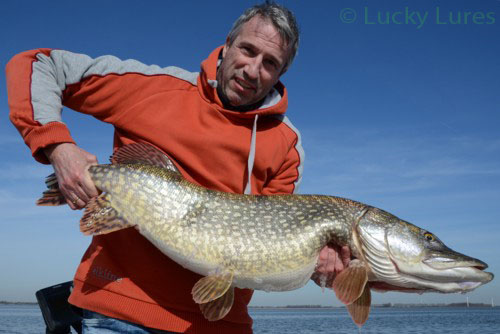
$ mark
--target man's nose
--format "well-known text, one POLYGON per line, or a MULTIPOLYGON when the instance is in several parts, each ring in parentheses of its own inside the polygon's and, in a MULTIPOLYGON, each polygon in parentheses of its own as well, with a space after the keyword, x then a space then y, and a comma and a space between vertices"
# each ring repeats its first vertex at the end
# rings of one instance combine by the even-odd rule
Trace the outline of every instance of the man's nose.
POLYGON ((250 60, 245 67, 245 75, 246 73, 248 79, 255 80, 259 79, 258 78, 259 72, 260 70, 261 62, 258 57, 255 57, 251 59, 250 60))

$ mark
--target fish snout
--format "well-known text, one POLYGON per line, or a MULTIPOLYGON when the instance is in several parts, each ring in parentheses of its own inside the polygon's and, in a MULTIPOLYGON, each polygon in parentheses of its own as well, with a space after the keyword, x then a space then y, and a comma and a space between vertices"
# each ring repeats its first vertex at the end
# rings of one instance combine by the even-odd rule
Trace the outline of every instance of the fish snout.
POLYGON ((439 270, 447 269, 451 269, 461 267, 471 267, 483 271, 488 268, 488 265, 484 262, 478 259, 461 254, 450 250, 450 252, 444 253, 436 252, 432 252, 428 254, 427 258, 424 259, 423 262, 424 263, 432 268, 439 270))
POLYGON ((473 265, 471 267, 477 270, 481 278, 481 282, 486 283, 487 283, 493 280, 494 278, 494 273, 483 271, 488 268, 488 265, 485 263, 479 260, 477 260, 477 262, 473 265))

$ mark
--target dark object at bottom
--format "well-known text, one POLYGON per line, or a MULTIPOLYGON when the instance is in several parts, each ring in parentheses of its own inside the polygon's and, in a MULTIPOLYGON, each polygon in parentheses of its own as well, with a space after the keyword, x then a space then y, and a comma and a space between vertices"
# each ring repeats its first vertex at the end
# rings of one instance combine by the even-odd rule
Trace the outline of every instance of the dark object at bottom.
POLYGON ((36 297, 46 325, 46 334, 66 334, 71 332, 69 328, 73 327, 78 334, 82 334, 81 318, 78 314, 78 309, 72 306, 67 302, 74 282, 70 281, 42 289, 36 292, 36 297))

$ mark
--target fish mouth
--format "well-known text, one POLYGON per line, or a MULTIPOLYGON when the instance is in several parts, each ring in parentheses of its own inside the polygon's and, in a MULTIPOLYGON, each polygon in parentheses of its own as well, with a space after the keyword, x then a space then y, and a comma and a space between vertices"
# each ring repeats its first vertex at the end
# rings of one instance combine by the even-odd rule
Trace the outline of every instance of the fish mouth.
MULTIPOLYGON (((395 260, 391 259, 396 271, 402 280, 407 281, 406 289, 398 289, 399 291, 408 292, 440 292, 444 293, 459 292, 469 292, 484 284, 489 282, 495 277, 492 273, 483 271, 488 267, 484 262, 473 258, 465 257, 461 260, 452 259, 448 257, 433 257, 421 261, 419 265, 408 265, 404 263, 398 264, 395 260)), ((382 291, 390 288, 382 285, 382 291)))
POLYGON ((476 288, 493 280, 494 276, 492 273, 482 270, 488 266, 479 265, 476 263, 470 263, 466 265, 462 263, 448 264, 446 268, 435 268, 436 266, 430 266, 423 262, 419 270, 408 272, 400 271, 400 275, 405 275, 408 279, 418 283, 421 288, 417 288, 417 290, 424 291, 434 291, 447 293, 452 292, 467 292, 476 289, 476 288))
POLYGON ((480 260, 462 255, 460 254, 463 259, 459 260, 455 258, 446 257, 438 256, 431 256, 427 258, 422 261, 424 263, 428 266, 438 270, 441 269, 450 269, 460 267, 468 267, 475 268, 483 271, 488 268, 488 265, 484 262, 480 260))
POLYGON ((486 263, 478 259, 457 252, 441 244, 438 248, 427 250, 422 260, 422 264, 423 278, 430 277, 447 282, 465 283, 465 286, 470 285, 469 283, 475 282, 486 283, 492 280, 494 276, 493 274, 485 271, 488 267, 486 263))
POLYGON ((481 284, 489 282, 494 278, 493 274, 484 270, 489 267, 486 263, 480 260, 458 253, 453 254, 453 256, 443 256, 434 254, 421 261, 422 263, 433 271, 440 272, 443 274, 442 276, 445 280, 454 281, 458 284, 465 287, 475 285, 472 283, 479 283, 481 284))

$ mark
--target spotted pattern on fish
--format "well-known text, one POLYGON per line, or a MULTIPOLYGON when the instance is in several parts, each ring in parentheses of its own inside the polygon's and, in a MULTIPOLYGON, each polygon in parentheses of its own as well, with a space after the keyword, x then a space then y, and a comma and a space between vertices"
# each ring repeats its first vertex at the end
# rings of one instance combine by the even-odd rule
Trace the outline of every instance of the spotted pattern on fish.
POLYGON ((100 165, 91 167, 89 171, 97 187, 107 193, 110 205, 127 221, 137 226, 140 231, 161 249, 166 249, 168 253, 183 253, 200 262, 205 262, 208 266, 229 268, 237 274, 254 275, 264 275, 287 270, 294 270, 316 258, 319 250, 330 241, 340 244, 349 244, 352 219, 366 206, 356 202, 328 196, 308 195, 288 195, 270 196, 242 195, 212 191, 190 183, 177 174, 156 166, 132 164, 128 165, 100 165))

